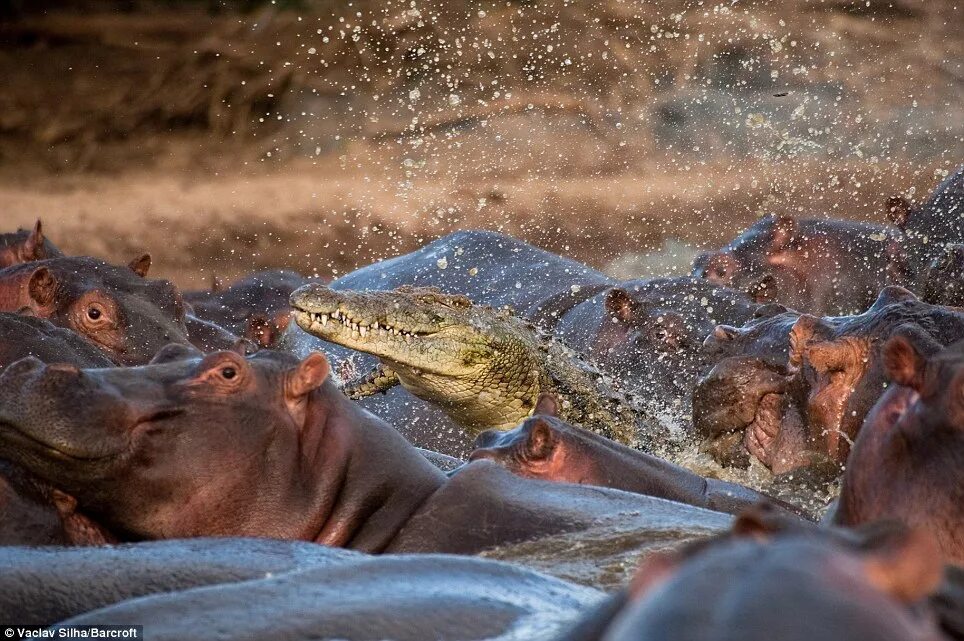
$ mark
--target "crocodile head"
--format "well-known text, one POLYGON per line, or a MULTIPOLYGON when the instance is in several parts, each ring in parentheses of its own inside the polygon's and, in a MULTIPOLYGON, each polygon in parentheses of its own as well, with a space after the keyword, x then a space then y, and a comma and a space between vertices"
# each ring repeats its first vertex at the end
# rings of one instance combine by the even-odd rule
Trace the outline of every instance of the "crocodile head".
POLYGON ((367 292, 337 291, 318 284, 309 284, 295 291, 290 298, 296 322, 304 330, 327 341, 376 356, 397 375, 400 383, 416 396, 439 405, 457 422, 474 433, 490 428, 511 428, 530 414, 540 391, 541 366, 534 331, 507 311, 474 305, 464 296, 444 294, 433 288, 402 287, 396 290, 367 292))

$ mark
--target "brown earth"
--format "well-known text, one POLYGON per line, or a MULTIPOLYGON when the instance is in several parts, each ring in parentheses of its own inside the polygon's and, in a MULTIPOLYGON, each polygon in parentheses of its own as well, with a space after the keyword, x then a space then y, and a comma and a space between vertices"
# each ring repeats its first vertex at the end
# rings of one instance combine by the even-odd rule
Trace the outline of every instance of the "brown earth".
MULTIPOLYGON (((719 243, 762 214, 773 211, 882 220, 881 204, 891 192, 919 196, 964 159, 964 42, 959 1, 862 2, 799 0, 780 2, 438 2, 307 2, 298 10, 210 14, 197 8, 159 9, 149 3, 133 12, 99 11, 28 13, 0 25, 0 229, 29 224, 41 215, 52 239, 67 251, 124 259, 145 248, 155 255, 155 272, 200 287, 215 273, 229 279, 257 267, 284 266, 328 276, 413 247, 456 228, 497 228, 603 267, 622 256, 656 250, 671 239, 669 254, 719 243)), ((689 257, 667 258, 667 270, 689 257)))

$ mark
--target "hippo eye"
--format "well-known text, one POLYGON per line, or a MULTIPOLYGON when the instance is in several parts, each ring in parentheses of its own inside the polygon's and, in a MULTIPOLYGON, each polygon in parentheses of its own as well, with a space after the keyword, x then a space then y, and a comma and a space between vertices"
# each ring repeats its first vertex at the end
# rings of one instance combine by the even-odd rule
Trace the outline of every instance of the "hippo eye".
POLYGON ((90 307, 87 312, 88 317, 92 320, 96 320, 100 319, 102 315, 100 310, 96 308, 90 307))
POLYGON ((237 375, 237 371, 233 366, 229 366, 222 368, 221 373, 222 377, 227 380, 233 380, 237 375))

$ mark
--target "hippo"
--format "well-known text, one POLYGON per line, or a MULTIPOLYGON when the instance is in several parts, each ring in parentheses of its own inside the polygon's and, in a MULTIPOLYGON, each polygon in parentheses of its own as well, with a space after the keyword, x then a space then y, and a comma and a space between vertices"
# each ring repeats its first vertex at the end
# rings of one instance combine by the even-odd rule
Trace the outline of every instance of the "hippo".
POLYGON ((762 501, 771 501, 791 510, 789 506, 740 485, 702 477, 665 460, 620 444, 587 430, 575 427, 558 418, 558 401, 553 395, 543 395, 538 401, 534 415, 510 431, 488 430, 477 437, 470 461, 485 459, 494 460, 520 476, 558 482, 578 483, 606 487, 658 497, 717 511, 735 514, 762 501))
POLYGON ((697 375, 702 368, 701 343, 717 324, 744 324, 753 318, 760 306, 750 294, 720 286, 701 279, 686 277, 673 277, 627 281, 606 289, 574 307, 555 321, 555 335, 576 351, 583 353, 601 369, 616 380, 628 391, 646 394, 650 398, 670 399, 678 405, 687 405, 697 375))
POLYGON ((0 312, 0 371, 10 364, 27 356, 34 356, 46 363, 69 363, 76 366, 92 368, 113 366, 113 362, 103 351, 82 338, 73 331, 56 326, 44 319, 18 314, 0 312))
MULTIPOLYGON (((951 308, 923 303, 906 289, 892 285, 883 289, 871 309, 857 316, 824 319, 804 314, 796 318, 786 337, 786 362, 749 355, 724 357, 701 379, 694 393, 694 427, 708 442, 708 448, 721 462, 742 463, 747 463, 747 453, 778 473, 825 461, 842 465, 868 412, 884 391, 886 376, 880 350, 892 335, 911 335, 942 347, 964 338, 964 314, 951 308)), ((778 315, 768 321, 773 328, 785 328, 792 315, 778 315)), ((761 331, 755 333, 764 344, 772 340, 774 333, 761 331)), ((715 349, 725 351, 725 332, 720 332, 715 349)), ((771 357, 781 353, 771 342, 764 349, 771 357)))
MULTIPOLYGON (((642 562, 630 587, 597 606, 554 641, 670 641, 742 639, 760 641, 777 638, 789 641, 940 641, 944 630, 951 634, 959 632, 957 615, 942 602, 950 596, 953 608, 962 606, 956 585, 942 584, 943 568, 933 540, 926 532, 886 526, 847 537, 824 531, 771 531, 750 520, 738 518, 730 534, 671 553, 651 556, 642 562)), ((951 581, 961 579, 952 567, 947 575, 951 581)))
POLYGON ((0 234, 0 269, 14 265, 49 258, 63 257, 62 253, 43 235, 42 222, 38 219, 34 227, 30 230, 21 229, 16 232, 0 234))
POLYGON ((776 288, 776 301, 815 315, 842 315, 862 312, 873 302, 880 289, 887 284, 889 258, 886 241, 892 233, 889 227, 874 224, 830 219, 799 219, 784 215, 769 215, 756 222, 719 252, 698 258, 692 274, 718 284, 741 288, 749 285, 765 275, 772 275, 779 284, 776 288))
POLYGON ((924 527, 936 537, 947 560, 964 566, 964 409, 961 400, 964 387, 964 341, 943 349, 922 336, 896 335, 885 344, 882 355, 886 376, 893 383, 869 413, 852 449, 843 477, 838 508, 833 520, 840 525, 853 526, 883 518, 897 518, 915 526, 924 527))
POLYGON ((887 203, 888 215, 894 225, 900 230, 900 234, 892 241, 890 271, 898 278, 897 282, 918 290, 928 266, 950 244, 964 243, 964 165, 945 178, 922 204, 915 207, 902 197, 896 196, 889 199, 887 203))
POLYGON ((227 288, 212 287, 212 291, 186 292, 183 297, 190 306, 192 314, 199 319, 223 328, 234 334, 245 338, 263 347, 274 347, 289 322, 289 309, 288 298, 293 291, 310 281, 298 273, 286 270, 271 270, 253 273, 227 288))
POLYGON ((201 536, 256 536, 309 541, 368 552, 434 552, 472 554, 500 545, 593 527, 602 521, 645 516, 654 532, 687 529, 711 533, 727 527, 729 515, 615 490, 521 479, 491 461, 475 461, 448 477, 429 462, 396 431, 346 398, 329 378, 329 362, 319 352, 302 359, 266 349, 247 357, 228 351, 204 355, 176 343, 161 350, 151 364, 142 367, 86 369, 47 366, 33 357, 9 365, 0 377, 0 454, 77 499, 79 507, 124 541, 201 536))
POLYGON ((305 640, 332 639, 415 641, 443 641, 528 639, 548 641, 603 598, 602 592, 547 577, 513 565, 482 559, 436 555, 387 555, 376 557, 358 556, 294 572, 273 574, 254 580, 200 587, 126 601, 63 621, 53 631, 66 627, 131 621, 144 622, 145 637, 153 640, 214 639, 258 640, 269 639, 305 640))
POLYGON ((118 364, 134 365, 147 363, 156 351, 168 343, 188 343, 184 304, 176 287, 166 280, 150 280, 144 277, 150 262, 149 255, 135 259, 129 267, 118 267, 90 257, 63 257, 23 263, 0 270, 0 311, 28 313, 74 331, 101 349, 118 364))

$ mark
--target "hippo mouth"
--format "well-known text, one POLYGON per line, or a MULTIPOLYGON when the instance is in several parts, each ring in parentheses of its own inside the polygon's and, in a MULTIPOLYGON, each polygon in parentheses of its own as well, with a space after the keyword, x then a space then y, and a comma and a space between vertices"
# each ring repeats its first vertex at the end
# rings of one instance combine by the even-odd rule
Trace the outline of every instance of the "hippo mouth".
POLYGON ((776 473, 783 471, 793 458, 789 453, 799 446, 800 418, 789 399, 788 390, 790 377, 780 369, 760 359, 744 357, 734 357, 720 362, 698 385, 694 393, 694 426, 706 439, 702 448, 724 466, 748 467, 751 455, 776 473))
MULTIPOLYGON (((41 457, 73 462, 94 463, 120 458, 131 452, 137 436, 158 423, 182 414, 182 409, 163 409, 148 413, 136 419, 125 431, 128 436, 123 446, 112 451, 98 452, 82 449, 75 444, 64 441, 55 443, 45 439, 29 430, 22 428, 11 420, 0 417, 0 444, 6 442, 11 445, 9 451, 15 453, 38 452, 41 457)), ((16 455, 10 458, 17 459, 16 455)))

